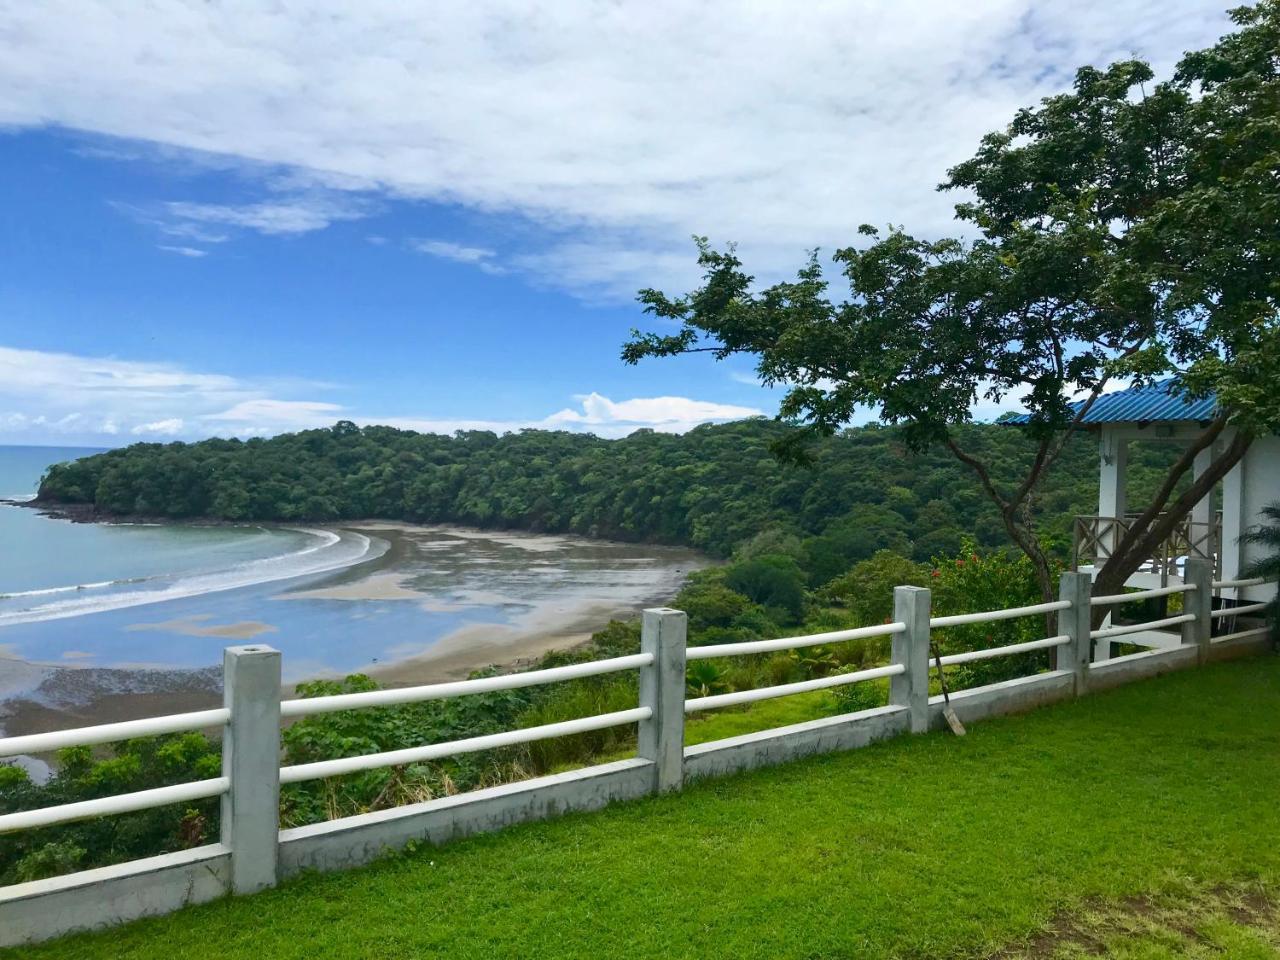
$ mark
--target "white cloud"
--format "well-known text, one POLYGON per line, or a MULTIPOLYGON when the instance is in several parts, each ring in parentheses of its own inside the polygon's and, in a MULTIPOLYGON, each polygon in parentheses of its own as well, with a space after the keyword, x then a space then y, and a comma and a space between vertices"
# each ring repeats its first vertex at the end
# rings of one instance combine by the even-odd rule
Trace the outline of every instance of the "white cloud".
POLYGON ((189 152, 212 165, 235 157, 286 199, 238 207, 189 204, 167 211, 173 236, 220 237, 237 228, 295 235, 344 217, 297 206, 298 191, 367 191, 459 204, 484 213, 515 213, 549 230, 551 239, 523 252, 523 268, 572 290, 628 296, 640 285, 686 285, 693 269, 690 233, 738 240, 747 263, 764 278, 792 271, 807 248, 848 243, 858 223, 903 223, 925 233, 950 229, 951 198, 932 191, 948 166, 970 154, 981 134, 1006 122, 1017 107, 1068 84, 1075 66, 1142 54, 1165 70, 1182 50, 1209 42, 1227 27, 1222 0, 989 0, 979 3, 921 0, 780 4, 731 2, 622 4, 597 0, 532 5, 509 0, 408 5, 387 0, 330 4, 313 16, 287 4, 214 4, 165 0, 141 4, 49 0, 7 4, 0 62, 0 126, 59 125, 113 137, 189 152))
POLYGON ((408 430, 446 434, 461 430, 486 430, 499 433, 530 429, 563 430, 592 433, 604 437, 621 437, 640 429, 653 429, 660 432, 681 433, 704 423, 724 422, 764 414, 760 409, 677 397, 640 398, 616 402, 597 393, 575 396, 582 409, 565 408, 541 419, 515 420, 456 419, 429 419, 406 417, 357 418, 357 422, 386 425, 408 430))
POLYGON ((575 397, 580 407, 563 409, 541 418, 525 419, 436 418, 401 415, 374 415, 323 400, 284 398, 273 394, 282 389, 326 389, 331 385, 310 383, 256 382, 215 373, 203 373, 172 364, 101 358, 0 347, 0 442, 57 439, 62 442, 110 443, 121 433, 132 437, 197 439, 208 436, 262 436, 328 425, 345 418, 362 425, 382 424, 427 432, 451 433, 457 430, 515 431, 527 428, 570 430, 615 437, 646 427, 666 432, 682 432, 702 423, 724 421, 762 414, 758 409, 679 397, 643 398, 615 401, 594 392, 575 397))
MULTIPOLYGON (((334 222, 359 219, 370 215, 376 207, 367 199, 324 192, 312 193, 248 204, 217 204, 175 201, 146 205, 109 201, 109 205, 121 213, 154 228, 166 237, 209 244, 223 243, 231 239, 237 231, 252 231, 271 236, 299 235, 324 229, 334 222)), ((189 257, 203 257, 208 251, 183 244, 160 244, 159 249, 189 257)))
MULTIPOLYGON (((272 392, 284 385, 278 382, 256 382, 222 374, 194 371, 175 364, 0 347, 0 439, 49 439, 83 442, 109 440, 120 433, 136 436, 189 436, 215 432, 200 421, 203 416, 270 399, 272 392)), ((290 388, 319 387, 323 385, 300 383, 290 388)))
POLYGON ((683 432, 701 423, 726 421, 762 415, 763 411, 756 408, 689 399, 684 397, 669 396, 637 399, 615 402, 595 392, 575 397, 582 405, 581 411, 566 408, 546 419, 547 424, 578 425, 627 429, 644 426, 667 432, 683 432))
POLYGON ((133 427, 130 432, 134 435, 140 436, 151 435, 176 436, 182 432, 184 427, 184 421, 180 418, 169 418, 167 419, 139 424, 133 427))
POLYGON ((164 204, 165 213, 178 224, 210 224, 248 229, 268 235, 295 235, 320 230, 337 221, 358 219, 368 215, 369 207, 352 199, 317 196, 292 198, 286 201, 272 201, 240 205, 228 205, 172 201, 164 204))
POLYGON ((423 239, 412 239, 407 243, 411 249, 435 257, 474 266, 488 273, 502 273, 502 269, 495 261, 496 251, 487 248, 468 246, 448 241, 423 239))
POLYGON ((337 404, 315 401, 289 401, 265 398, 240 401, 227 410, 202 416, 202 420, 231 427, 249 425, 257 428, 268 427, 280 430, 330 424, 341 418, 343 408, 337 404))

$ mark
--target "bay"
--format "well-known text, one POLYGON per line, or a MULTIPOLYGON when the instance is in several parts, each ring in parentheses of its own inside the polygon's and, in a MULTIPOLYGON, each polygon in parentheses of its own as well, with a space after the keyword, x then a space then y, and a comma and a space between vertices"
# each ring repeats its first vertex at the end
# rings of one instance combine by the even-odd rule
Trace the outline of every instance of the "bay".
MULTIPOLYGON (((364 671, 392 684, 457 677, 488 663, 504 664, 578 642, 613 616, 634 615, 644 606, 670 599, 687 573, 707 561, 686 549, 596 541, 580 538, 379 522, 309 525, 86 524, 51 518, 29 508, 0 504, 0 701, 24 702, 26 722, 3 721, 12 734, 55 723, 39 711, 105 720, 136 713, 130 698, 191 689, 207 700, 225 645, 248 642, 267 643, 282 651, 286 682, 364 671)), ((48 464, 92 453, 82 449, 0 447, 0 496, 30 497, 48 464)))

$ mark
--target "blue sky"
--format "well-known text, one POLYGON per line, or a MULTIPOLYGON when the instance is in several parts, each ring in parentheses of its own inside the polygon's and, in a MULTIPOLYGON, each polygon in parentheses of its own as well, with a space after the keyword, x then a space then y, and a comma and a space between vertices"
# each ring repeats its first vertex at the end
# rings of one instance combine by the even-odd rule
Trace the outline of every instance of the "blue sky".
POLYGON ((1211 42, 1226 26, 1217 3, 1092 2, 862 3, 777 5, 598 4, 439 4, 420 11, 392 3, 329 4, 325 15, 176 2, 142 5, 53 1, 0 8, 0 443, 125 443, 140 439, 267 434, 348 419, 440 430, 541 425, 618 435, 642 425, 671 430, 775 409, 776 396, 752 383, 750 366, 692 358, 625 368, 617 354, 631 327, 646 324, 633 299, 641 285, 681 291, 695 281, 691 233, 738 241, 747 265, 765 281, 789 274, 810 248, 851 242, 858 222, 899 223, 926 235, 949 231, 952 199, 932 191, 946 169, 1020 106, 1067 84, 1075 66, 1139 54, 1165 70, 1181 50, 1211 42))

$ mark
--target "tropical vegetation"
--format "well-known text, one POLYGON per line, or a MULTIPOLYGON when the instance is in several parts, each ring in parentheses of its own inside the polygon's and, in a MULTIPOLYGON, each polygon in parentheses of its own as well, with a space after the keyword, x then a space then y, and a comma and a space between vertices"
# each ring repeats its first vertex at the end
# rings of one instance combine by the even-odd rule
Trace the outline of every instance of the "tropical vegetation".
POLYGON ((703 284, 683 296, 644 289, 639 299, 662 324, 658 332, 636 332, 621 354, 627 362, 698 352, 754 357, 761 381, 786 387, 780 414, 803 428, 785 438, 783 452, 803 456, 803 440, 836 432, 860 410, 876 408, 913 449, 941 448, 963 465, 998 515, 1007 538, 1031 559, 1043 597, 1053 595, 1052 549, 1041 536, 1037 498, 1076 427, 1102 392, 1122 378, 1140 386, 1174 374, 1187 397, 1217 397, 1217 414, 1175 462, 1098 575, 1098 590, 1113 594, 1245 454, 1253 438, 1280 430, 1280 124, 1280 0, 1266 0, 1230 12, 1237 29, 1211 47, 1185 54, 1170 77, 1156 84, 1152 67, 1137 59, 1078 70, 1073 89, 1018 112, 1005 129, 986 135, 974 156, 950 169, 940 189, 965 192, 955 211, 971 239, 918 237, 901 228, 859 227, 860 240, 833 253, 845 297, 835 297, 815 251, 792 280, 759 289, 732 246, 720 250, 697 238, 703 284), (1017 466, 993 462, 965 428, 978 401, 998 402, 1012 397, 1026 408, 1034 454, 1017 466), (1193 482, 1185 483, 1197 454, 1223 439, 1223 448, 1193 482))

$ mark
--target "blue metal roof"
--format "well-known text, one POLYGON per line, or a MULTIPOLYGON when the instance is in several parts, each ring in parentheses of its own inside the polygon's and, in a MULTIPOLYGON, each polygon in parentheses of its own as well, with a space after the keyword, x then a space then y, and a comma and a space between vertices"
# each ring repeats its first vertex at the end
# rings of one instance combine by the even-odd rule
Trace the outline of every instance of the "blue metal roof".
MULTIPOLYGON (((1172 377, 1147 387, 1137 387, 1100 396, 1081 420, 1083 425, 1105 423, 1200 422, 1212 420, 1215 415, 1217 405, 1215 395, 1190 401, 1179 391, 1177 377, 1172 377)), ((1003 423, 1029 423, 1031 417, 1025 413, 1004 419, 1003 423)), ((1072 405, 1073 409, 1079 410, 1082 401, 1072 405)))

